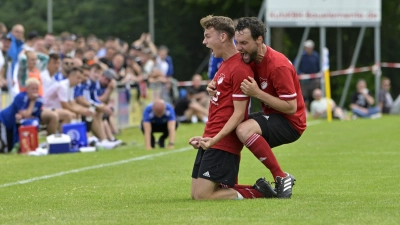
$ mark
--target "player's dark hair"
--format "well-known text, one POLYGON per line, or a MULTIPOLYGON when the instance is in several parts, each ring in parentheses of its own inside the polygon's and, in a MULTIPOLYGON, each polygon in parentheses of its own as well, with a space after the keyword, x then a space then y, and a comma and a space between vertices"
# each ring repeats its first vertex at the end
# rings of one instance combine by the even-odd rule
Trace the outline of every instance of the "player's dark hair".
POLYGON ((200 22, 201 26, 205 29, 213 28, 218 31, 226 33, 230 40, 231 39, 235 36, 234 35, 235 31, 233 22, 231 18, 222 16, 216 16, 210 15, 201 19, 200 22))
POLYGON ((260 35, 263 39, 263 41, 265 40, 266 28, 264 24, 255 17, 243 17, 238 20, 238 23, 235 29, 235 31, 242 31, 247 28, 250 30, 253 40, 256 40, 260 35))
POLYGON ((60 58, 59 54, 54 53, 50 53, 52 54, 49 54, 49 59, 57 60, 61 59, 60 58))
POLYGON ((67 75, 68 78, 71 74, 78 72, 83 73, 83 71, 81 67, 74 67, 70 68, 70 69, 66 71, 67 75))

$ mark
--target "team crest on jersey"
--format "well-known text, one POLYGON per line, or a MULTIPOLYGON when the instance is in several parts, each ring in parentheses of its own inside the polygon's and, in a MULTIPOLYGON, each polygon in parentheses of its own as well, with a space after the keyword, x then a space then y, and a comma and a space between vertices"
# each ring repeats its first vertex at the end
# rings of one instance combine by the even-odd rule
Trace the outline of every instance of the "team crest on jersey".
POLYGON ((217 81, 218 85, 222 83, 224 78, 225 78, 225 76, 222 72, 218 77, 217 81))
POLYGON ((268 79, 264 79, 260 77, 259 80, 261 88, 262 90, 263 88, 263 90, 267 88, 268 85, 267 80, 268 79))

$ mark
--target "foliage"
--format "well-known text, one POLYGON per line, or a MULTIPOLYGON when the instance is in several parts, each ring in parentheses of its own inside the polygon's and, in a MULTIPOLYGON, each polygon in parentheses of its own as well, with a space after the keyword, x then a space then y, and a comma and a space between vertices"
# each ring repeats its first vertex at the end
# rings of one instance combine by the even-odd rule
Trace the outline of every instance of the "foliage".
MULTIPOLYGON (((203 17, 210 14, 228 16, 232 18, 238 18, 244 16, 257 16, 261 6, 262 0, 154 0, 155 28, 155 41, 157 45, 163 44, 168 46, 175 65, 175 77, 180 80, 189 80, 202 61, 209 53, 208 49, 202 45, 202 29, 199 24, 199 20, 203 17)), ((53 23, 54 33, 58 34, 63 31, 67 31, 83 35, 94 34, 101 38, 109 36, 116 36, 130 43, 139 38, 142 32, 148 32, 148 1, 128 0, 109 1, 105 0, 53 0, 53 23)), ((0 21, 5 22, 10 30, 13 24, 20 23, 24 25, 27 31, 35 29, 42 34, 46 33, 47 4, 46 0, 38 1, 28 0, 24 1, 2 0, 0 4, 0 21)), ((397 19, 400 13, 400 2, 393 0, 382 1, 381 54, 382 61, 399 62, 400 45, 397 39, 400 35, 400 24, 397 19)), ((303 30, 302 28, 285 28, 283 37, 282 46, 274 46, 277 50, 281 51, 291 59, 295 57, 299 46, 303 30)), ((342 51, 343 65, 344 69, 349 66, 360 28, 342 28, 342 34, 343 46, 342 51)), ((365 36, 357 66, 371 66, 374 62, 374 29, 368 28, 365 36)), ((331 70, 336 70, 336 28, 327 28, 327 46, 330 50, 331 70)), ((383 69, 383 75, 392 78, 392 91, 395 96, 400 93, 400 78, 398 69, 383 69)), ((337 101, 339 100, 346 76, 332 77, 333 98, 337 101)), ((312 28, 309 37, 319 44, 319 28, 312 28)), ((372 75, 366 75, 370 90, 374 91, 374 80, 372 75)), ((354 90, 354 78, 350 92, 354 90)))

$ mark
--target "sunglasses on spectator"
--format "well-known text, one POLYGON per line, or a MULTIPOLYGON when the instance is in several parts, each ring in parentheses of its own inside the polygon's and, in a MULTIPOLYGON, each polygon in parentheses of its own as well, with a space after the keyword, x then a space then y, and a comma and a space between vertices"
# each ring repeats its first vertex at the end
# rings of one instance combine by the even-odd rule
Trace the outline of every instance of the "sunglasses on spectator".
POLYGON ((64 62, 65 65, 74 65, 74 63, 72 62, 64 62))

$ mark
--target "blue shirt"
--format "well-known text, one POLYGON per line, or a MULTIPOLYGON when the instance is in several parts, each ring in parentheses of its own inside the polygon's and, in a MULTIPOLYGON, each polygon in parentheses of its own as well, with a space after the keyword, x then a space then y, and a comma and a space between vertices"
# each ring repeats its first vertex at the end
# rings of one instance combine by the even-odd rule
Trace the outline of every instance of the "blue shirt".
POLYGON ((168 70, 166 76, 169 77, 173 75, 174 71, 172 57, 168 55, 165 60, 168 64, 168 70))
MULTIPOLYGON (((2 111, 0 113, 0 120, 1 122, 7 129, 12 130, 16 128, 16 123, 15 114, 22 110, 24 110, 28 108, 30 101, 26 93, 27 92, 20 92, 20 93, 16 95, 13 102, 6 108, 2 111)), ((37 99, 31 116, 36 117, 40 120, 40 116, 42 105, 43 105, 43 101, 42 97, 39 96, 37 99)))
MULTIPOLYGON (((75 99, 82 96, 91 104, 93 105, 97 105, 101 104, 101 103, 98 98, 93 98, 92 100, 92 95, 91 93, 92 89, 90 88, 93 88, 93 91, 96 91, 95 86, 92 87, 92 83, 93 83, 90 79, 85 83, 81 83, 77 85, 74 89, 74 97, 75 99)), ((93 97, 95 96, 94 94, 93 97)))
POLYGON ((160 125, 168 123, 168 121, 176 121, 175 112, 171 104, 167 103, 165 103, 166 105, 166 109, 164 113, 161 117, 156 117, 153 112, 152 109, 153 103, 149 103, 151 104, 147 105, 144 111, 143 116, 143 122, 150 122, 151 124, 160 125))
MULTIPOLYGON (((99 100, 99 96, 100 96, 105 92, 106 88, 107 87, 102 87, 99 81, 93 81, 89 79, 88 81, 87 88, 88 88, 91 101, 96 104, 100 104, 102 102, 99 100)), ((84 91, 87 90, 86 88, 84 91)))
POLYGON ((213 54, 211 54, 209 62, 208 71, 208 77, 211 81, 214 78, 215 74, 218 70, 218 69, 221 64, 223 60, 222 58, 215 58, 213 54))
POLYGON ((24 42, 20 40, 18 40, 13 36, 11 32, 9 34, 11 38, 11 42, 10 47, 7 53, 7 54, 12 60, 12 67, 11 69, 12 73, 13 73, 15 66, 18 61, 18 56, 20 52, 21 52, 23 48, 24 42))
POLYGON ((67 78, 60 72, 59 72, 54 75, 54 79, 57 81, 61 81, 67 78))
POLYGON ((311 74, 320 72, 320 59, 319 54, 315 51, 310 55, 303 51, 299 65, 297 71, 298 74, 311 74))

